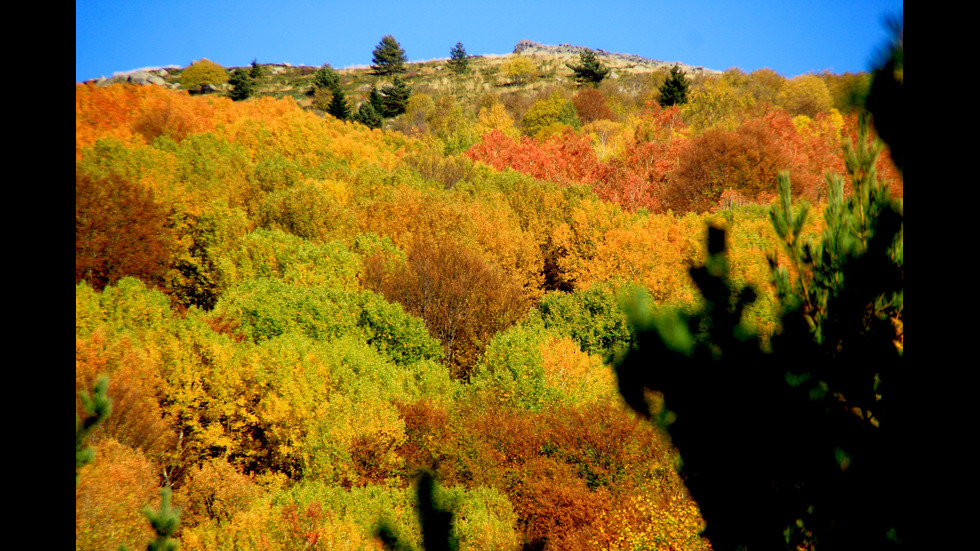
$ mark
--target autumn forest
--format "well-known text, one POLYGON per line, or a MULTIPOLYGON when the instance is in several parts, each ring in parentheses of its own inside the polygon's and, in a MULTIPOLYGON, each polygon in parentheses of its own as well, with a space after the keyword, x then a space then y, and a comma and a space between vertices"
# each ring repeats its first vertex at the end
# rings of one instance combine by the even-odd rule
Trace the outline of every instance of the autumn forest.
POLYGON ((888 503, 887 481, 861 466, 881 459, 900 409, 881 397, 899 396, 902 386, 888 376, 903 354, 903 160, 889 102, 902 83, 901 35, 878 73, 781 76, 770 70, 685 74, 675 68, 610 75, 587 49, 567 64, 545 56, 467 57, 458 43, 450 63, 400 64, 386 56, 382 40, 373 69, 290 68, 292 94, 277 87, 272 64, 220 72, 216 87, 76 83, 76 550, 139 549, 163 540, 187 551, 309 549, 611 550, 768 548, 771 535, 788 549, 825 548, 857 525, 881 529, 867 537, 899 542, 894 518, 860 516, 841 496, 874 494, 888 503), (797 472, 719 456, 747 447, 775 456, 820 458, 797 472), (730 497, 752 495, 757 527, 730 497), (779 436, 779 446, 743 427, 752 423, 779 436), (756 488, 791 488, 769 496, 756 488))

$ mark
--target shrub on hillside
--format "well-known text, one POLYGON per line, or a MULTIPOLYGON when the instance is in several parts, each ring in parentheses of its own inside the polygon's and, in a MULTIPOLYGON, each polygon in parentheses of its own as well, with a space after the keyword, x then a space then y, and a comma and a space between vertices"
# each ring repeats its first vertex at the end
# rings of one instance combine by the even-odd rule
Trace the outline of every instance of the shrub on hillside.
POLYGON ((211 89, 216 88, 227 82, 229 78, 227 72, 222 66, 207 59, 202 59, 193 63, 181 73, 180 81, 183 88, 195 93, 204 93, 211 89))

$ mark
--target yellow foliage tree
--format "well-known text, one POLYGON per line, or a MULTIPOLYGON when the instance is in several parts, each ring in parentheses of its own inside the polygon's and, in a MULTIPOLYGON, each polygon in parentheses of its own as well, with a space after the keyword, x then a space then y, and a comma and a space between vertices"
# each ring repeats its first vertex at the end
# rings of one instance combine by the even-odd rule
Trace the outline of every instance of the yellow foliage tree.
POLYGON ((183 88, 193 92, 203 93, 207 92, 210 88, 215 88, 227 82, 228 80, 228 73, 224 67, 205 58, 194 62, 181 73, 181 84, 183 88))
POLYGON ((514 119, 511 117, 506 108, 502 103, 495 103, 490 106, 485 106, 481 108, 477 116, 478 123, 477 132, 481 136, 494 130, 498 130, 508 137, 515 138, 519 136, 520 132, 516 129, 514 119))
POLYGON ((720 78, 705 81, 702 85, 689 92, 688 101, 682 108, 684 119, 692 130, 700 132, 709 128, 720 127, 733 131, 743 119, 745 112, 754 105, 754 99, 750 94, 735 87, 730 83, 730 79, 720 78))
POLYGON ((777 95, 777 103, 793 115, 804 115, 814 119, 818 114, 827 113, 833 105, 833 100, 825 81, 816 75, 800 75, 786 82, 777 95))
POLYGON ((583 126, 582 130, 592 138, 597 155, 600 161, 605 161, 617 155, 622 145, 621 140, 618 139, 623 133, 625 127, 623 123, 616 122, 606 119, 600 119, 591 122, 583 126))
POLYGON ((521 56, 514 56, 505 61, 501 66, 501 71, 509 83, 516 84, 524 84, 538 77, 540 72, 536 64, 529 57, 521 56))
POLYGON ((573 104, 559 91, 555 91, 550 95, 535 102, 527 112, 522 119, 521 124, 524 133, 529 136, 535 136, 546 137, 542 134, 551 133, 560 133, 566 126, 578 129, 582 126, 573 104))
POLYGON ((603 364, 602 358, 582 351, 578 343, 568 337, 550 336, 542 344, 540 350, 545 376, 545 381, 548 386, 558 391, 559 395, 577 404, 604 401, 616 395, 616 383, 612 368, 603 364))

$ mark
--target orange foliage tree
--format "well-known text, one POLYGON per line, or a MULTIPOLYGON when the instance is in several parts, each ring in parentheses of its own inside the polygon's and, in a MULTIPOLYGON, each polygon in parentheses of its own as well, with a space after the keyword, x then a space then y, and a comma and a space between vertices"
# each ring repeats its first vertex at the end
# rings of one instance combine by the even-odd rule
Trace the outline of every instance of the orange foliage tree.
POLYGON ((386 299, 401 303, 407 311, 421 318, 433 336, 442 342, 446 360, 454 377, 468 379, 471 370, 481 352, 494 334, 512 324, 525 314, 528 306, 522 290, 499 271, 489 266, 477 252, 455 241, 429 238, 416 240, 409 249, 406 261, 389 267, 377 256, 369 260, 365 276, 365 285, 385 295, 386 299))
MULTIPOLYGON (((444 484, 462 483, 499 488, 506 493, 519 517, 517 526, 527 547, 551 549, 594 549, 593 542, 605 544, 627 534, 629 527, 619 524, 602 533, 599 524, 603 518, 611 517, 634 496, 660 503, 680 495, 688 508, 692 501, 682 494, 682 484, 671 467, 671 447, 663 435, 650 425, 606 401, 575 408, 551 408, 536 413, 504 408, 486 409, 481 402, 448 411, 424 400, 400 405, 408 437, 401 450, 408 466, 437 467, 444 484)), ((685 534, 677 530, 676 539, 697 538, 697 523, 690 523, 685 534)))
POLYGON ((597 89, 588 87, 582 89, 573 96, 572 101, 580 121, 584 124, 598 120, 615 120, 618 118, 616 114, 607 104, 605 95, 597 89))
POLYGON ((794 194, 798 195, 807 190, 812 197, 821 175, 808 161, 805 145, 786 114, 776 111, 764 117, 746 120, 734 132, 715 127, 691 139, 679 153, 676 167, 671 171, 665 199, 668 207, 680 212, 707 211, 717 203, 725 191, 736 192, 746 199, 766 202, 775 196, 776 175, 783 170, 788 170, 793 174, 794 194))
POLYGON ((169 268, 175 245, 175 238, 170 226, 166 207, 155 202, 152 192, 117 175, 98 177, 76 170, 76 283, 83 280, 100 289, 126 276, 133 276, 161 285, 169 268))

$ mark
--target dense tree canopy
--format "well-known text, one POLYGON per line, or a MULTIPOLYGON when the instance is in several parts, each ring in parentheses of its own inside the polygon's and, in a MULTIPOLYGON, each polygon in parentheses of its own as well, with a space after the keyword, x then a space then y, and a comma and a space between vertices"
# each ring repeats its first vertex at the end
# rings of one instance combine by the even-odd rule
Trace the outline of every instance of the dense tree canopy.
POLYGON ((76 547, 143 549, 154 537, 192 551, 428 547, 437 539, 462 549, 728 549, 747 543, 788 550, 913 541, 902 473, 912 472, 907 384, 900 369, 903 346, 902 172, 891 160, 904 150, 887 115, 901 110, 887 96, 901 87, 901 53, 891 52, 873 77, 815 73, 803 90, 773 71, 693 72, 686 105, 661 105, 668 73, 616 69, 616 78, 581 87, 563 61, 541 54, 468 57, 468 70, 450 75, 443 59, 379 78, 376 70, 279 67, 261 73, 249 101, 234 101, 230 93, 203 96, 160 86, 76 84, 76 547), (876 126, 893 129, 886 149, 872 137, 876 126), (171 508, 182 511, 177 533, 166 529, 171 508))

